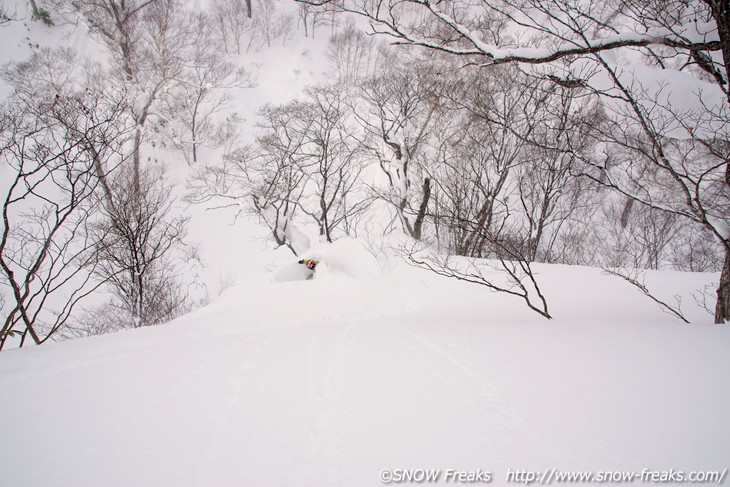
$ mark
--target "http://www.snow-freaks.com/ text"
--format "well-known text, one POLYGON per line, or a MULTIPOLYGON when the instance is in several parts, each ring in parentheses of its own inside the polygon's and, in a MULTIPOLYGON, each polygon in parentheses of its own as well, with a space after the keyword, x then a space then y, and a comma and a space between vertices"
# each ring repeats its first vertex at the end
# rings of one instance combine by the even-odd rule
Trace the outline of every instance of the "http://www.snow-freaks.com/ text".
MULTIPOLYGON (((680 470, 653 470, 646 467, 640 471, 562 471, 551 467, 543 471, 516 469, 508 469, 506 475, 501 479, 509 483, 531 485, 548 485, 570 483, 622 484, 627 483, 670 484, 724 484, 729 469, 685 472, 680 470)), ((380 480, 382 484, 403 484, 407 483, 420 484, 466 484, 493 483, 496 478, 492 471, 480 469, 474 470, 405 468, 381 469, 380 480)))

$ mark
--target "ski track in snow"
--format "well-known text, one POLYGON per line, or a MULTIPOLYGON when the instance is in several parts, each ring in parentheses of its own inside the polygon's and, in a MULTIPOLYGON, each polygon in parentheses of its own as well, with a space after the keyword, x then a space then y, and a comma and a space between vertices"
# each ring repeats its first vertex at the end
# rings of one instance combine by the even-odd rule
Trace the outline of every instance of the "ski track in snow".
MULTIPOLYGON (((504 399, 488 375, 501 372, 497 370, 479 371, 471 361, 471 354, 464 347, 459 347, 448 333, 443 334, 447 348, 403 326, 397 327, 409 339, 414 355, 421 358, 421 365, 432 371, 431 377, 437 378, 440 383, 432 386, 459 397, 459 404, 469 405, 474 417, 482 419, 476 424, 492 424, 496 426, 495 436, 499 437, 502 446, 511 450, 520 450, 530 454, 534 453, 527 440, 518 435, 519 418, 515 417, 506 406, 504 399)), ((487 449, 493 444, 493 440, 485 436, 482 446, 487 449)))
MULTIPOLYGON (((340 431, 342 419, 338 412, 342 410, 344 378, 341 371, 345 369, 346 354, 353 343, 351 336, 354 327, 351 322, 337 330, 333 330, 332 336, 326 339, 326 344, 321 343, 322 339, 315 334, 309 335, 307 353, 310 372, 308 390, 310 401, 309 406, 314 414, 303 450, 303 464, 309 467, 299 478, 309 485, 334 485, 340 478, 338 467, 338 454, 341 449, 342 440, 340 431), (317 371, 316 365, 322 363, 321 371, 317 371), (326 353, 322 354, 323 349, 326 353)), ((292 482, 296 482, 298 478, 291 478, 292 482)))
POLYGON ((219 458, 225 453, 225 449, 228 444, 225 440, 225 432, 230 430, 231 419, 240 414, 251 414, 249 410, 242 406, 242 399, 246 392, 246 385, 244 378, 256 378, 255 364, 260 360, 263 351, 271 347, 271 339, 268 332, 261 340, 242 340, 233 346, 223 355, 213 360, 217 365, 230 365, 217 372, 222 373, 228 369, 226 393, 218 405, 218 411, 214 414, 209 436, 204 442, 204 454, 200 456, 204 466, 196 472, 195 485, 204 485, 209 471, 215 469, 219 458), (252 342, 253 346, 247 347, 252 342))

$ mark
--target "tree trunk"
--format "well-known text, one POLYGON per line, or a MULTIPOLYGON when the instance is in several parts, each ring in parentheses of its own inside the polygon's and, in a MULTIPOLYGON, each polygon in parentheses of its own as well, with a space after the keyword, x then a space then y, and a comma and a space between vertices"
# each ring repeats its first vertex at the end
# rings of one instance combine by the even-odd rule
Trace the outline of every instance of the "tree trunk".
MULTIPOLYGON (((727 0, 706 0, 710 7, 718 28, 718 33, 720 40, 724 63, 725 73, 724 72, 726 83, 730 74, 730 7, 727 0)), ((730 103, 730 91, 727 91, 728 102, 730 103)))
POLYGON ((41 16, 40 12, 35 1, 33 0, 29 0, 30 5, 32 13, 32 18, 37 19, 39 19, 41 16))
POLYGON ((138 124, 135 134, 132 151, 133 153, 133 172, 132 189, 136 202, 139 202, 140 190, 141 168, 141 156, 142 130, 142 125, 138 124))
POLYGON ((427 177, 424 179, 423 190, 423 197, 413 228, 413 239, 420 241, 422 238, 422 228, 431 194, 431 179, 427 177))
POLYGON ((717 292, 717 302, 715 314, 715 323, 720 324, 730 321, 730 248, 726 247, 724 264, 717 292))
MULTIPOLYGON (((718 27, 718 32, 721 42, 725 71, 725 78, 726 82, 730 76, 730 7, 726 0, 716 0, 709 3, 712 9, 712 12, 718 27)), ((725 241, 725 260, 717 292, 717 302, 715 314, 715 323, 725 323, 730 321, 730 247, 725 241)), ((726 167, 726 190, 730 189, 730 163, 726 167)), ((727 91, 728 103, 730 103, 730 91, 727 91)))
POLYGON ((636 199, 628 197, 626 201, 625 205, 620 217, 620 224, 622 229, 625 229, 627 227, 632 208, 636 199))

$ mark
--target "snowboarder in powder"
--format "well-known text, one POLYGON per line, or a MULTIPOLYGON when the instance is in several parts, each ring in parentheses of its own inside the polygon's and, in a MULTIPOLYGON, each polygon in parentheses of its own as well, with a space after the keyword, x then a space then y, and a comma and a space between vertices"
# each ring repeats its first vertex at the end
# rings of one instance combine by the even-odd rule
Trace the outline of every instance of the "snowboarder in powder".
POLYGON ((316 266, 319 262, 320 261, 316 261, 313 259, 302 259, 297 263, 305 265, 308 269, 314 271, 316 266))

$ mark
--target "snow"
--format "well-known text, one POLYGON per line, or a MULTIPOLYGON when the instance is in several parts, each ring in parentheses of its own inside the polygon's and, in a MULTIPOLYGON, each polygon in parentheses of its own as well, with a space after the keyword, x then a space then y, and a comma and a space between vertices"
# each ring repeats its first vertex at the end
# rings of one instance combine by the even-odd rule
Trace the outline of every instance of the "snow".
MULTIPOLYGON (((555 320, 548 321, 527 309, 519 299, 401 265, 374 233, 360 238, 379 251, 376 259, 355 239, 318 244, 310 229, 287 228, 302 254, 296 258, 288 248, 270 249, 269 229, 243 214, 210 211, 200 206, 184 209, 191 216, 190 241, 197 241, 206 267, 202 277, 214 299, 207 306, 166 325, 0 353, 0 486, 52 487, 77 486, 233 487, 242 486, 379 486, 382 469, 423 468, 493 471, 493 485, 505 485, 508 469, 605 471, 653 469, 720 470, 730 466, 730 393, 728 389, 730 328, 710 324, 713 318, 693 303, 692 292, 718 280, 718 274, 648 272, 647 285, 664 301, 679 293, 692 326, 669 316, 625 282, 590 268, 541 265, 534 266, 555 320), (320 259, 314 278, 307 281, 300 258, 320 259)), ((257 109, 265 102, 280 103, 297 96, 307 83, 327 80, 325 28, 314 39, 301 39, 242 57, 258 79, 258 87, 241 91, 235 106, 251 129, 257 109)), ((3 61, 27 57, 31 51, 22 35, 52 43, 54 36, 36 23, 15 24, 0 31, 13 49, 2 53, 3 61)), ((64 40, 86 56, 102 56, 78 27, 64 40)), ((185 181, 185 169, 172 164, 170 177, 185 181)))
MULTIPOLYGON (((285 282, 255 278, 227 290, 210 305, 167 325, 2 353, 0 357, 0 429, 0 485, 49 486, 105 485, 206 486, 298 486, 381 485, 377 475, 384 468, 446 468, 493 471, 496 485, 503 485, 508 469, 637 470, 655 468, 694 470, 726 468, 730 447, 729 391, 725 386, 730 367, 726 359, 730 330, 693 311, 694 325, 686 325, 666 315, 624 282, 585 267, 536 266, 557 319, 546 322, 514 298, 403 266, 373 272, 369 278, 353 278, 354 270, 340 267, 309 281, 285 282)), ((648 278, 658 291, 693 289, 715 275, 656 272, 648 278)), ((346 249, 329 248, 339 266, 346 249)))
POLYGON ((372 279, 379 274, 382 266, 375 257, 356 240, 351 238, 342 238, 332 243, 324 242, 318 244, 301 253, 301 257, 305 259, 312 259, 318 262, 314 273, 287 255, 290 261, 276 269, 273 275, 273 281, 277 282, 298 281, 312 279, 327 279, 333 276, 344 276, 356 279, 372 279))
POLYGON ((317 276, 335 274, 341 274, 358 279, 366 279, 374 277, 379 274, 382 266, 375 257, 356 240, 351 238, 342 238, 332 243, 324 242, 314 246, 306 253, 305 258, 312 258, 321 262, 317 269, 317 276))
POLYGON ((299 281, 313 279, 314 272, 302 264, 294 262, 284 266, 278 269, 274 275, 274 281, 278 282, 299 281))

